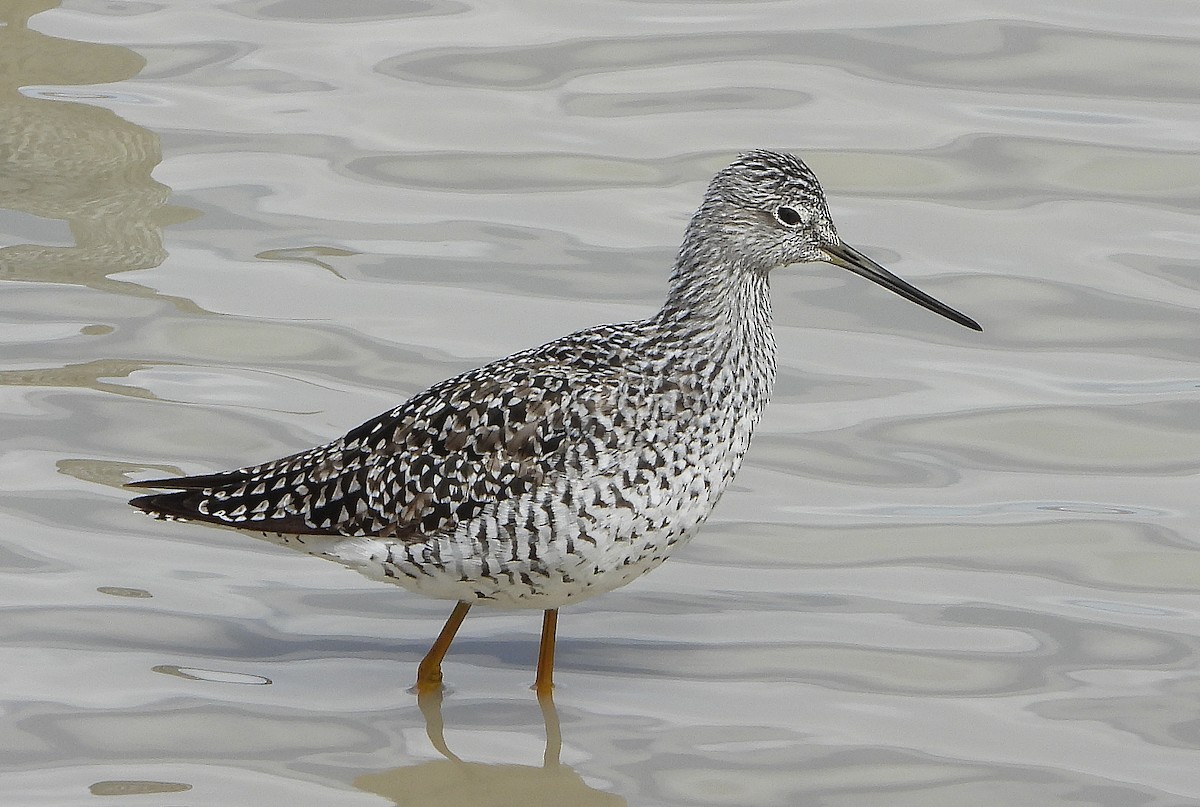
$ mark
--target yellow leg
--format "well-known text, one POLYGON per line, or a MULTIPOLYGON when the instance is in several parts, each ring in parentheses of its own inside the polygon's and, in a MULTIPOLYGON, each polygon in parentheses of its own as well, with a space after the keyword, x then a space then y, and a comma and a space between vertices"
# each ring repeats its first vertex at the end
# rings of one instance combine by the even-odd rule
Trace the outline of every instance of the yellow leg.
POLYGON ((470 607, 468 603, 458 602, 434 643, 419 665, 417 681, 414 688, 419 693, 426 693, 438 690, 442 687, 441 663, 470 607))
POLYGON ((549 695, 553 688, 553 676, 555 641, 557 617, 557 609, 549 609, 544 612, 543 626, 534 689, 541 695, 549 695))

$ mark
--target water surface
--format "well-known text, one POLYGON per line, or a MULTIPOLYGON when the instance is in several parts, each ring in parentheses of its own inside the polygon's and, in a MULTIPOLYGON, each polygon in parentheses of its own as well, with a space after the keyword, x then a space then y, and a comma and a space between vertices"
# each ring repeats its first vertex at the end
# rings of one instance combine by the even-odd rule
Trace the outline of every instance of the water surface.
POLYGON ((1200 160, 1194 155, 1200 16, 1184 3, 952 2, 391 2, 0 3, 0 556, 0 641, 5 659, 0 714, 0 791, 10 804, 464 804, 472 785, 519 803, 675 805, 1180 805, 1200 802, 1200 542, 1196 539, 1200 160), (844 239, 985 325, 975 335, 827 265, 795 267, 773 277, 780 384, 742 473, 705 531, 663 568, 623 590, 565 611, 560 622, 557 767, 530 683, 539 622, 534 615, 472 613, 445 666, 451 689, 438 715, 423 714, 406 688, 448 608, 234 533, 151 521, 126 506, 121 481, 151 472, 206 472, 282 455, 328 439, 440 378, 579 327, 645 315, 659 304, 675 247, 710 175, 740 150, 762 146, 796 150, 822 178, 844 239))

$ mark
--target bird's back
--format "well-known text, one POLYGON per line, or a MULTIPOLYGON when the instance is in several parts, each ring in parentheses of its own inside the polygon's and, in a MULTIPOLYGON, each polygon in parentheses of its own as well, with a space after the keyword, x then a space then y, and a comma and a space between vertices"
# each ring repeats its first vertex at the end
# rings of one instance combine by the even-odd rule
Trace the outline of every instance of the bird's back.
POLYGON ((629 369, 630 340, 618 337, 629 325, 590 329, 511 356, 441 382, 324 445, 272 461, 214 474, 134 482, 133 486, 177 489, 176 493, 147 495, 133 500, 135 506, 164 518, 189 519, 259 531, 297 534, 356 536, 377 535, 410 539, 444 529, 474 514, 482 504, 525 491, 549 477, 572 472, 567 459, 571 449, 595 444, 597 423, 587 423, 589 413, 600 417, 641 380, 636 367, 629 369))

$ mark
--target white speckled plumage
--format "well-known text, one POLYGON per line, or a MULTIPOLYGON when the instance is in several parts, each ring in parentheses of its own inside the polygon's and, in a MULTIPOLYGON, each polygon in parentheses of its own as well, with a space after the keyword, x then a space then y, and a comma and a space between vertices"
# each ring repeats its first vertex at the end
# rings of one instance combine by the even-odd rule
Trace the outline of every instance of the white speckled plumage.
POLYGON ((193 519, 277 536, 277 540, 341 562, 430 596, 501 607, 551 609, 618 587, 655 567, 696 532, 737 472, 771 391, 776 369, 768 281, 770 271, 790 263, 825 260, 859 273, 970 328, 977 324, 904 283, 839 240, 816 177, 791 155, 757 150, 744 155, 713 178, 700 208, 689 224, 662 309, 646 320, 589 328, 441 382, 329 444, 275 461, 206 476, 134 483, 178 491, 139 497, 132 504, 159 517, 193 519))

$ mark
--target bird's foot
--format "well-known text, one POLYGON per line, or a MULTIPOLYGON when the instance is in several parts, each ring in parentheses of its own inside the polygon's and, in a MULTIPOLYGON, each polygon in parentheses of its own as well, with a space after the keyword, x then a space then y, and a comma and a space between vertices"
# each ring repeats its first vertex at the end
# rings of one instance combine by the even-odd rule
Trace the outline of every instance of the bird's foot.
POLYGON ((440 665, 427 667, 423 663, 418 669, 417 679, 410 691, 422 695, 441 692, 444 688, 442 671, 440 665))

